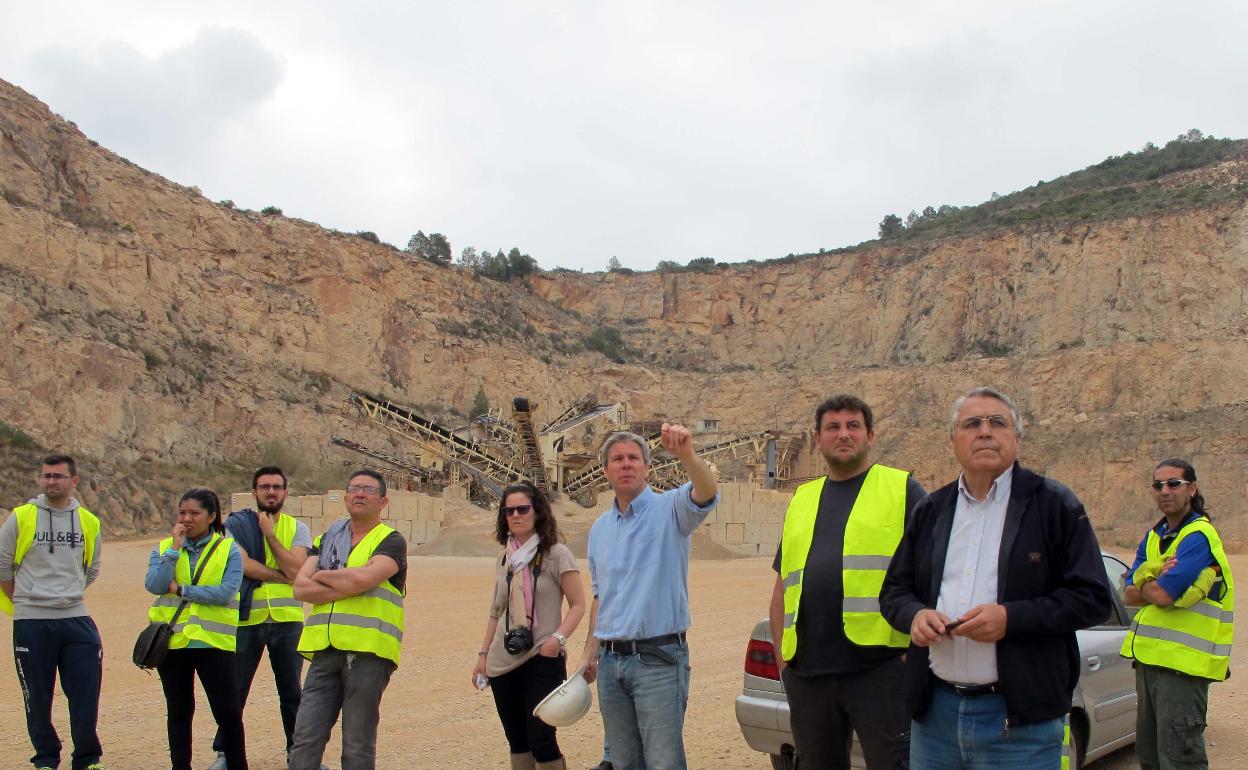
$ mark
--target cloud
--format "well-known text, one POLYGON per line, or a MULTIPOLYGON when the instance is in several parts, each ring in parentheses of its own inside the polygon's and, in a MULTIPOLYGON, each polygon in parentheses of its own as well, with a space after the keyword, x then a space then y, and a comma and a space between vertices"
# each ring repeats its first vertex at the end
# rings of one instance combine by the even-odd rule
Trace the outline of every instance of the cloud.
POLYGON ((146 165, 167 174, 195 167, 194 158, 231 123, 248 115, 272 95, 284 77, 284 63, 253 34, 233 29, 212 27, 201 29, 190 42, 149 58, 127 43, 105 42, 93 50, 45 49, 33 57, 30 69, 39 95, 97 140, 124 155, 135 154, 146 165))

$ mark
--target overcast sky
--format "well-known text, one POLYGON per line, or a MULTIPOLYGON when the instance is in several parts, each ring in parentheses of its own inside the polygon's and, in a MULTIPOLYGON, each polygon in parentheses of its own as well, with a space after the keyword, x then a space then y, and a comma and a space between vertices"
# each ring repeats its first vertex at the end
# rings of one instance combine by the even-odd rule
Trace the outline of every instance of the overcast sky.
POLYGON ((940 204, 973 204, 1196 128, 1217 136, 1248 137, 1248 4, 1241 2, 879 2, 875 3, 706 1, 364 2, 7 3, 0 15, 0 76, 32 93, 104 145, 144 167, 242 207, 279 206, 285 213, 345 231, 370 230, 402 248, 415 230, 445 233, 455 250, 519 247, 545 266, 603 270, 612 255, 636 270, 707 255, 721 261, 771 258, 873 239, 882 216, 940 204))

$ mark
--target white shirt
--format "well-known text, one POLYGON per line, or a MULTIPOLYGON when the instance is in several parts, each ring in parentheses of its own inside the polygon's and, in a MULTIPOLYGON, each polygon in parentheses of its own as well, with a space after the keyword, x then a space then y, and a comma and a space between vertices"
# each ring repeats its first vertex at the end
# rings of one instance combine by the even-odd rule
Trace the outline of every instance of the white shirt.
MULTIPOLYGON (((936 610, 955 620, 975 605, 997 603, 998 567, 1002 535, 1012 487, 1012 466, 996 479, 983 500, 977 500, 966 487, 964 477, 959 478, 957 500, 936 610)), ((930 667, 934 674, 945 681, 962 684, 989 684, 998 681, 996 643, 982 643, 960 636, 950 636, 930 648, 930 667)))

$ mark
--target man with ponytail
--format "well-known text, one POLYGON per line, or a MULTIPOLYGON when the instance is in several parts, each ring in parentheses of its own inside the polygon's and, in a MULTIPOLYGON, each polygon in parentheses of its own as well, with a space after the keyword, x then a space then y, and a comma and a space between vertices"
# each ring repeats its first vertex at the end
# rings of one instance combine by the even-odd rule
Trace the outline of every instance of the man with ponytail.
POLYGON ((1222 542, 1209 517, 1193 466, 1182 459, 1165 459, 1154 468, 1151 483, 1154 500, 1162 516, 1141 541, 1131 570, 1126 577, 1125 602, 1139 607, 1120 654, 1135 660, 1138 701, 1136 748, 1143 770, 1178 768, 1208 768, 1203 736, 1206 723, 1208 685, 1227 678, 1233 633, 1234 581, 1222 542))

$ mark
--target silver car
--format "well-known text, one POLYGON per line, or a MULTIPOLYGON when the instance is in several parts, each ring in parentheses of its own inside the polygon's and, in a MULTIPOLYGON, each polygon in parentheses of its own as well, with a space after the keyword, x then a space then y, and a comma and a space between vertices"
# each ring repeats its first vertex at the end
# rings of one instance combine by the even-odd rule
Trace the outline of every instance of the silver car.
MULTIPOLYGON (((1130 617, 1122 597, 1127 566, 1111 555, 1102 554, 1104 566, 1111 586, 1116 588, 1112 614, 1104 624, 1077 633, 1083 669, 1072 699, 1071 714, 1072 767, 1076 768, 1135 741, 1136 717, 1135 677, 1129 661, 1119 655, 1130 617)), ((736 715, 744 737, 751 748, 769 755, 774 770, 792 770, 796 767, 787 700, 779 677, 768 621, 764 619, 755 626, 747 647, 743 693, 736 699, 736 715)), ((851 761, 854 767, 866 767, 855 739, 851 761)))

